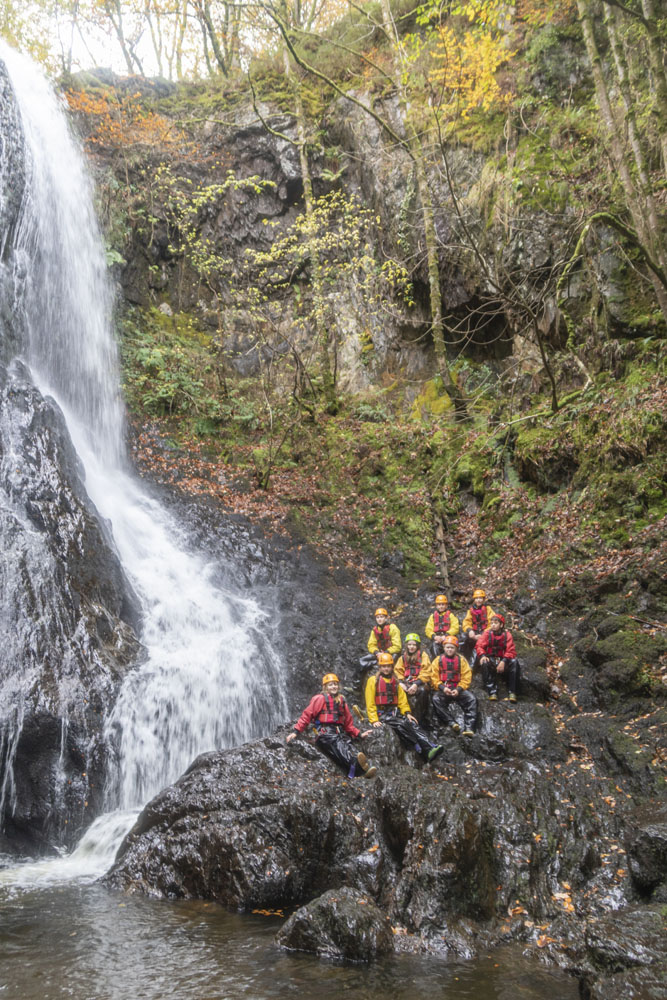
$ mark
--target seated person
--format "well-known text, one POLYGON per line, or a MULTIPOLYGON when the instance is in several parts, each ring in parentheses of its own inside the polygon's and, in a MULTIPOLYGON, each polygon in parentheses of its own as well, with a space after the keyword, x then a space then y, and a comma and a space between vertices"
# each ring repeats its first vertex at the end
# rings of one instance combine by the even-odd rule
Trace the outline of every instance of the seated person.
POLYGON ((339 679, 334 673, 327 673, 322 680, 322 692, 313 697, 294 727, 295 731, 286 736, 286 743, 290 743, 312 723, 317 733, 315 744, 321 751, 346 771, 349 779, 360 775, 371 779, 378 772, 375 767, 370 766, 365 754, 354 749, 350 738, 367 738, 373 733, 371 729, 361 732, 354 724, 351 714, 344 697, 339 692, 339 679))
POLYGON ((401 638, 399 628, 394 624, 389 622, 389 614, 385 608, 378 608, 375 612, 376 624, 370 634, 367 646, 369 653, 387 652, 391 653, 394 661, 401 651, 401 638))
POLYGON ((407 696, 411 710, 421 724, 427 719, 429 705, 431 662, 427 653, 421 650, 421 643, 420 636, 416 633, 409 633, 405 639, 405 647, 396 663, 394 672, 407 696))
POLYGON ((497 700, 499 676, 505 677, 508 685, 509 701, 516 702, 519 677, 519 663, 516 657, 515 645, 510 631, 504 628, 505 620, 502 615, 493 613, 491 617, 490 628, 484 631, 477 641, 476 648, 477 656, 483 671, 484 684, 491 700, 497 700))
POLYGON ((473 593, 473 601, 464 618, 462 626, 464 642, 464 648, 472 649, 471 668, 474 667, 476 655, 475 648, 478 637, 489 627, 493 612, 491 607, 486 604, 486 592, 482 589, 476 589, 473 593))
POLYGON ((458 640, 456 636, 446 636, 443 646, 443 654, 433 660, 431 666, 431 683, 435 691, 433 698, 433 710, 441 721, 457 733, 461 731, 459 723, 452 716, 451 710, 456 704, 462 709, 464 724, 463 736, 473 736, 477 717, 477 699, 469 689, 472 678, 472 672, 467 660, 458 653, 458 640))
POLYGON ((433 743, 427 733, 418 724, 416 719, 410 712, 406 694, 394 673, 393 658, 389 652, 378 654, 378 672, 370 676, 366 684, 365 697, 368 719, 372 726, 378 728, 385 725, 395 730, 404 744, 413 748, 418 755, 430 763, 443 752, 443 747, 433 743))
POLYGON ((448 609, 448 600, 446 595, 440 594, 435 597, 435 609, 429 618, 425 628, 425 635, 432 640, 431 647, 431 658, 441 655, 443 651, 442 642, 445 635, 449 634, 458 636, 460 629, 458 618, 448 609))

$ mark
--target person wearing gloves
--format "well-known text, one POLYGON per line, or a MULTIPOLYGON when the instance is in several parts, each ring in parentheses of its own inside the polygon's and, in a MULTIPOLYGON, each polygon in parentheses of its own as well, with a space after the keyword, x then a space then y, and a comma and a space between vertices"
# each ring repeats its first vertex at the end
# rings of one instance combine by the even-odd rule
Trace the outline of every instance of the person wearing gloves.
POLYGON ((373 733, 371 729, 361 732, 355 725, 351 714, 343 695, 339 693, 340 685, 338 677, 332 673, 326 673, 322 680, 322 691, 313 697, 294 727, 294 731, 285 738, 288 744, 305 731, 312 724, 317 733, 315 744, 322 752, 345 770, 349 778, 362 775, 366 778, 374 778, 378 769, 370 765, 364 752, 357 752, 350 741, 358 737, 367 738, 373 733))

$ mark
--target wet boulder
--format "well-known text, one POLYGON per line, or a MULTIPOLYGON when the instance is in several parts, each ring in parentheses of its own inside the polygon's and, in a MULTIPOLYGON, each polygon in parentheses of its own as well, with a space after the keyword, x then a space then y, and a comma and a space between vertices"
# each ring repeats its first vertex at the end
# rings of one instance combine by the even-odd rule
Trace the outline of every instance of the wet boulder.
POLYGON ((104 790, 111 750, 104 733, 105 716, 126 671, 140 660, 142 650, 136 634, 140 616, 137 599, 124 573, 108 529, 84 490, 83 473, 59 407, 36 389, 25 366, 15 362, 7 369, 0 367, 0 532, 6 563, 0 582, 2 658, 0 662, 0 765, 4 774, 0 796, 0 827, 4 832, 2 850, 37 854, 60 845, 72 846, 104 806, 104 790))
MULTIPOLYGON (((660 886, 663 895, 667 896, 663 889, 667 883, 667 803, 657 807, 653 806, 639 814, 626 842, 629 868, 634 883, 641 894, 653 894, 660 886)), ((667 902, 667 898, 663 898, 661 902, 667 902)))
POLYGON ((637 966, 648 966, 664 962, 667 927, 667 917, 660 906, 648 907, 635 906, 590 921, 585 934, 586 947, 593 964, 598 970, 615 973, 637 966))
POLYGON ((388 916, 379 909, 372 898, 357 889, 342 887, 335 890, 330 890, 298 910, 287 920, 276 936, 276 942, 284 949, 309 952, 324 957, 363 962, 391 953, 394 947, 392 930, 388 916))
POLYGON ((588 1000, 663 1000, 667 994, 667 965, 633 969, 625 973, 602 978, 595 983, 587 994, 588 1000))

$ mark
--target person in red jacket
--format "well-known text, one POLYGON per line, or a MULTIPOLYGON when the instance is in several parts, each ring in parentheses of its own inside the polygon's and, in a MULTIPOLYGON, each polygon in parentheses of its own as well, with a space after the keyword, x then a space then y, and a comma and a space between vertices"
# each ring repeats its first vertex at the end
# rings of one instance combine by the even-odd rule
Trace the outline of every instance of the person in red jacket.
POLYGON ((361 732, 354 724, 351 714, 344 697, 339 692, 339 679, 335 674, 329 673, 323 676, 322 685, 323 691, 313 697, 294 727, 294 731, 285 738, 288 744, 312 724, 317 732, 315 744, 323 753, 346 770, 349 778, 362 775, 367 778, 373 778, 378 770, 370 765, 364 753, 355 751, 350 738, 366 738, 373 734, 371 729, 361 732))
POLYGON ((498 692, 498 677, 505 677, 508 685, 510 702, 516 702, 519 677, 519 667, 514 642, 510 631, 505 629, 505 620, 502 615, 493 613, 490 622, 490 628, 484 631, 476 642, 476 654, 482 668, 484 682, 490 700, 497 700, 498 692))

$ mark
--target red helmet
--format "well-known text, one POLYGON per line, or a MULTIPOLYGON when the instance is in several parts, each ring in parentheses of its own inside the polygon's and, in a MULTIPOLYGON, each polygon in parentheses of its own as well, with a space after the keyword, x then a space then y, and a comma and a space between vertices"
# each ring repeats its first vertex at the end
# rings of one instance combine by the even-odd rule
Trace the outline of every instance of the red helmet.
POLYGON ((505 619, 503 615, 496 613, 494 613, 491 617, 491 621, 496 620, 500 621, 501 625, 504 626, 505 624, 505 619))

